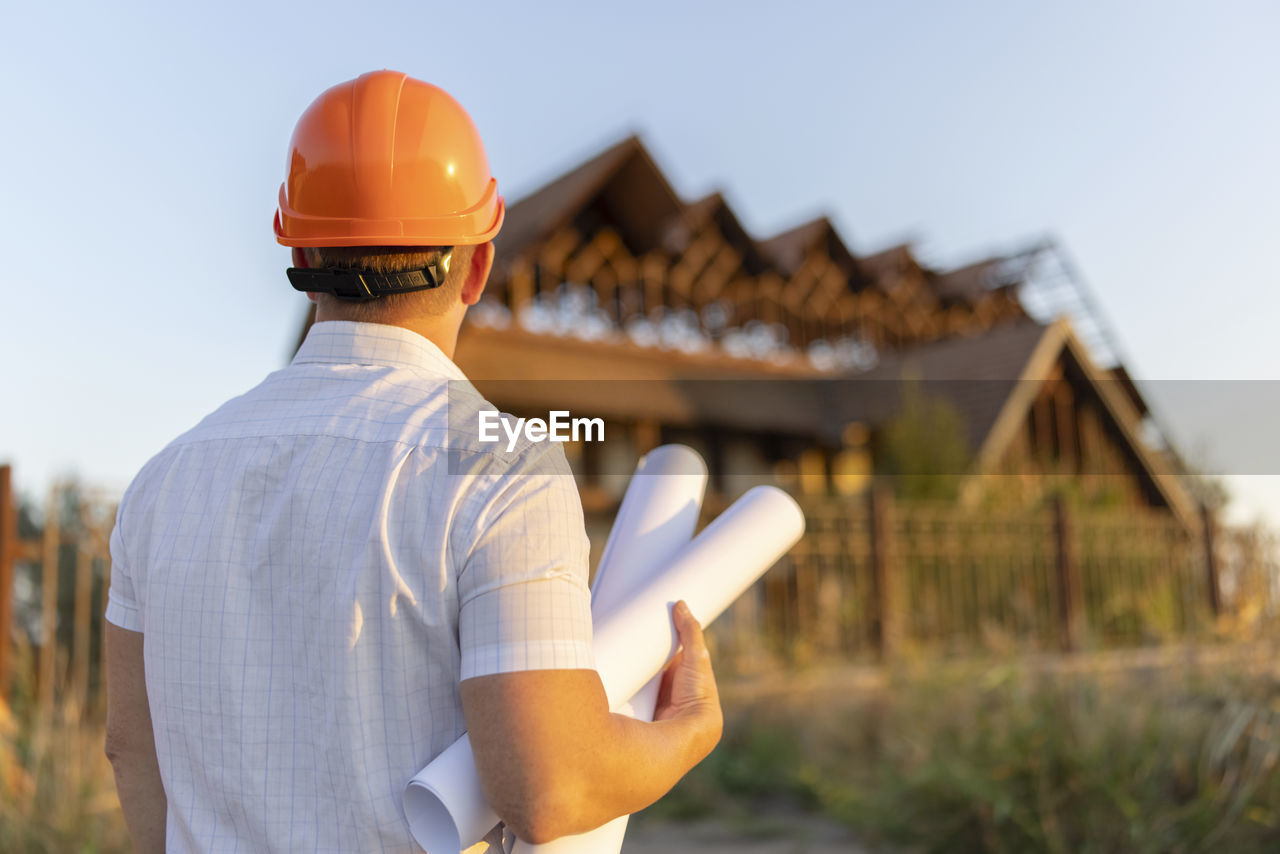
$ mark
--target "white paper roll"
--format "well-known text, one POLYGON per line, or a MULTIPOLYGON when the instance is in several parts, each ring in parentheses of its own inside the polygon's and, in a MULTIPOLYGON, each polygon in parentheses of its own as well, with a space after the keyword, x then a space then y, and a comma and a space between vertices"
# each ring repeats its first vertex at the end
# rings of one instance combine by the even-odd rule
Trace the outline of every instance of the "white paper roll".
POLYGON ((696 528, 707 478, 707 469, 701 457, 690 448, 680 445, 665 445, 654 449, 640 460, 620 505, 593 582, 591 608, 594 622, 598 624, 615 608, 664 568, 691 539, 696 528))
MULTIPOLYGON (((596 662, 611 708, 631 697, 665 666, 678 645, 669 606, 683 598, 702 625, 707 626, 799 540, 804 531, 804 515, 792 498, 775 487, 761 486, 747 492, 693 540, 657 577, 595 628, 596 662)), ((408 783, 404 807, 415 838, 431 854, 454 854, 481 839, 499 820, 484 801, 469 743, 461 741, 445 751, 465 751, 465 755, 439 756, 408 783), (448 829, 433 826, 441 821, 453 824, 448 829)))
POLYGON ((805 528, 802 510, 788 494, 773 486, 757 486, 746 493, 701 532, 665 570, 594 629, 595 661, 611 707, 631 697, 665 666, 677 649, 678 642, 669 607, 684 598, 694 617, 707 627, 800 539, 805 528))
MULTIPOLYGON (((706 464, 694 450, 680 445, 659 446, 642 458, 622 500, 603 552, 592 587, 593 624, 599 625, 606 617, 658 575, 690 541, 696 528, 707 478, 706 464)), ((592 831, 537 846, 517 839, 511 854, 619 854, 630 816, 625 814, 592 831)), ((643 721, 652 721, 661 679, 658 673, 630 700, 612 710, 643 721)))
POLYGON ((469 735, 465 734, 441 753, 411 780, 405 791, 403 805, 414 839, 429 854, 457 854, 481 840, 500 820, 485 798, 476 769, 469 735))

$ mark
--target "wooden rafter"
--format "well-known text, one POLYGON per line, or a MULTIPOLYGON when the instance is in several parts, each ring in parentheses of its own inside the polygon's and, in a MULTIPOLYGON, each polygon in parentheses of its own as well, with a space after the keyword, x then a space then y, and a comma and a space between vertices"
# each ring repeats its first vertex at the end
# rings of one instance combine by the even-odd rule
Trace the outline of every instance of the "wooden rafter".
POLYGON ((563 274, 565 263, 569 256, 582 242, 582 236, 575 229, 565 228, 556 232, 544 245, 538 256, 538 262, 544 271, 556 275, 563 274))
POLYGON ((726 285, 735 274, 741 270, 742 256, 728 242, 724 242, 704 270, 695 285, 695 301, 702 305, 712 302, 721 295, 726 285))

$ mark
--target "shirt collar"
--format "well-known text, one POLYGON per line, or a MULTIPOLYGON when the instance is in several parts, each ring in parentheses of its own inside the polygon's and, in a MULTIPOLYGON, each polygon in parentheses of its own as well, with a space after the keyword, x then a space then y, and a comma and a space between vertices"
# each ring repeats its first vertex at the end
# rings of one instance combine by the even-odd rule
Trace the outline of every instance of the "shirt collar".
POLYGON ((392 325, 346 321, 326 321, 313 324, 291 364, 359 364, 410 368, 455 380, 467 380, 460 369, 430 340, 405 328, 392 325))

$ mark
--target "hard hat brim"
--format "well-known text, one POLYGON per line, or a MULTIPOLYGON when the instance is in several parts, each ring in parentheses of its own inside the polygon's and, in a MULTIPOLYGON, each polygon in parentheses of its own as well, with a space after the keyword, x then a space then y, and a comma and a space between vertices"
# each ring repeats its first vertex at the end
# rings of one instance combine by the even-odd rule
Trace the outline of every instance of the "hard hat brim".
POLYGON ((289 205, 285 185, 281 185, 274 222, 274 230, 278 243, 292 247, 384 246, 445 246, 482 244, 493 239, 501 228, 505 215, 505 199, 497 193, 497 181, 491 178, 480 201, 469 209, 442 217, 373 219, 324 217, 299 213, 289 205))

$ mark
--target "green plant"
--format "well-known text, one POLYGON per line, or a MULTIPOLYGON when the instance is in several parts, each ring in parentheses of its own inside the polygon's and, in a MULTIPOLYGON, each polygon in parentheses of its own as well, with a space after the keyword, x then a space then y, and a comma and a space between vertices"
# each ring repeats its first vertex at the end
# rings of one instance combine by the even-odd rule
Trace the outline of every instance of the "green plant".
POLYGON ((926 394, 918 379, 904 376, 902 383, 901 410, 885 424, 877 438, 879 469, 894 476, 895 489, 900 497, 916 499, 952 499, 957 496, 963 477, 969 466, 969 452, 965 442, 965 424, 959 411, 945 398, 926 394))
POLYGON ((1080 672, 1057 662, 1049 665, 921 665, 893 675, 881 691, 844 702, 764 703, 731 722, 721 747, 665 800, 659 814, 678 814, 672 805, 696 790, 700 814, 762 814, 780 808, 817 812, 844 822, 868 841, 915 851, 978 852, 1264 852, 1280 848, 1280 682, 1250 670, 1188 669, 1167 662, 1119 671, 1080 672))

